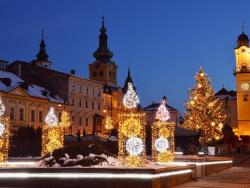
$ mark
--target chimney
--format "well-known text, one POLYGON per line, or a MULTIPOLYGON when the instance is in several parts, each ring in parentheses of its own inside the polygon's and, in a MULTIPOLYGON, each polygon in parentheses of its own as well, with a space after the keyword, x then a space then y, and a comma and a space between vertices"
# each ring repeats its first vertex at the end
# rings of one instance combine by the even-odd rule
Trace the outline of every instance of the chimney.
POLYGON ((70 72, 70 74, 75 75, 76 71, 73 69, 71 69, 70 72))

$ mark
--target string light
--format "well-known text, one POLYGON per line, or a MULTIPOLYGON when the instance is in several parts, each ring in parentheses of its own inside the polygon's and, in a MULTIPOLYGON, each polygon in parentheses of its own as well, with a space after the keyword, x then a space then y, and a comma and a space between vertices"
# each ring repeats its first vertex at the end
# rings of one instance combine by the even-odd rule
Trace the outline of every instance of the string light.
POLYGON ((49 111, 45 119, 46 124, 49 126, 57 126, 58 124, 58 119, 56 115, 55 116, 54 108, 52 107, 50 107, 49 111))
POLYGON ((2 101, 1 96, 0 99, 0 116, 4 115, 6 107, 5 109, 5 106, 2 101))
POLYGON ((166 102, 165 97, 161 102, 161 103, 156 113, 156 119, 162 121, 166 121, 170 119, 169 111, 167 110, 166 106, 166 102))
POLYGON ((42 132, 42 156, 47 155, 45 154, 51 153, 56 149, 63 147, 64 143, 64 130, 65 126, 69 126, 70 124, 68 117, 68 115, 65 111, 62 119, 62 123, 61 121, 58 125, 58 119, 56 115, 53 107, 51 107, 45 119, 46 125, 43 127, 42 132))
POLYGON ((70 127, 71 123, 70 120, 70 116, 68 112, 64 110, 62 113, 61 118, 61 122, 59 123, 60 127, 66 128, 70 127))
POLYGON ((128 89, 125 95, 124 94, 123 102, 124 106, 129 109, 136 108, 139 103, 139 98, 133 88, 133 87, 132 83, 128 82, 128 89))
POLYGON ((126 149, 129 154, 133 156, 137 156, 142 152, 144 147, 142 139, 141 139, 137 137, 133 137, 129 138, 126 142, 126 149))
POLYGON ((156 121, 153 123, 152 128, 152 142, 155 144, 152 144, 152 155, 153 161, 158 162, 169 162, 173 161, 174 157, 174 150, 175 152, 174 145, 174 137, 175 123, 173 122, 168 122, 166 121, 170 119, 170 117, 169 113, 166 107, 166 99, 165 96, 162 100, 161 104, 158 109, 156 113, 156 121))
POLYGON ((105 129, 110 130, 114 128, 112 118, 110 116, 106 116, 105 121, 105 129))

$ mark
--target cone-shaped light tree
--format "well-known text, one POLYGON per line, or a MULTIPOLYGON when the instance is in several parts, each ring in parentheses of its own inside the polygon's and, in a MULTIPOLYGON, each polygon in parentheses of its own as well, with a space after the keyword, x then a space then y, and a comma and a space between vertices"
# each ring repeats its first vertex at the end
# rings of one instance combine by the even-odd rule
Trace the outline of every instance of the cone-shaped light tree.
POLYGON ((184 127, 190 129, 200 131, 201 136, 200 137, 199 142, 204 146, 208 145, 212 143, 216 140, 222 139, 222 130, 225 119, 225 116, 223 111, 221 102, 215 97, 215 93, 213 87, 212 89, 211 83, 205 72, 201 69, 196 73, 195 78, 196 83, 194 87, 189 90, 189 98, 185 105, 186 109, 184 116, 184 127))

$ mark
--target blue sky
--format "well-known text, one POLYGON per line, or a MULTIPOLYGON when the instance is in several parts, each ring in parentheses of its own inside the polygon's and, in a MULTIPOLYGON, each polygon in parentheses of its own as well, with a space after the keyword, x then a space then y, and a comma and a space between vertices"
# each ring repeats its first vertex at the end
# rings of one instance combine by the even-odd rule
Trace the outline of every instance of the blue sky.
POLYGON ((211 78, 215 90, 220 89, 224 84, 227 89, 235 89, 235 80, 233 74, 233 70, 235 62, 234 55, 234 49, 238 35, 241 33, 241 22, 245 21, 245 32, 250 34, 250 1, 210 0, 180 0, 172 1, 164 0, 160 1, 134 0, 121 1, 117 0, 53 0, 36 0, 0 0, 0 21, 1 25, 0 34, 0 58, 8 61, 21 60, 32 61, 37 53, 41 36, 41 29, 44 29, 49 58, 53 63, 53 68, 61 71, 68 72, 72 69, 77 69, 77 74, 88 78, 88 64, 94 61, 92 54, 97 47, 99 31, 101 23, 101 17, 105 15, 105 23, 109 38, 109 47, 114 54, 113 60, 119 65, 118 76, 118 83, 123 86, 129 66, 143 106, 149 105, 153 101, 159 101, 165 94, 168 98, 169 104, 183 111, 188 89, 194 85, 194 75, 201 65, 211 78))

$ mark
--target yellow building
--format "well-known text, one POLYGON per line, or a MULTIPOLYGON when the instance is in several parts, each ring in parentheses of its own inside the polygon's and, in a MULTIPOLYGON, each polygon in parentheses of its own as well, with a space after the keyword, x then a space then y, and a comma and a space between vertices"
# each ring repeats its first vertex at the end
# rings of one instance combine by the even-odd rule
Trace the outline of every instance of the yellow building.
POLYGON ((250 135, 250 53, 249 40, 247 35, 243 32, 242 33, 238 38, 237 43, 237 47, 233 50, 235 51, 236 65, 235 69, 234 74, 236 78, 236 86, 237 98, 238 120, 238 134, 241 135, 250 135))
POLYGON ((0 94, 3 102, 6 108, 5 115, 9 117, 12 130, 13 129, 17 129, 20 127, 28 127, 26 126, 37 128, 43 126, 45 122, 44 121, 46 115, 50 107, 54 107, 56 111, 58 118, 63 110, 63 99, 56 94, 40 86, 32 84, 29 84, 25 81, 16 75, 10 72, 0 70, 0 94))

